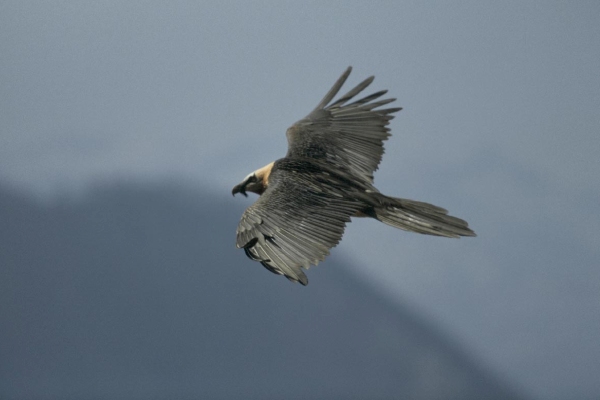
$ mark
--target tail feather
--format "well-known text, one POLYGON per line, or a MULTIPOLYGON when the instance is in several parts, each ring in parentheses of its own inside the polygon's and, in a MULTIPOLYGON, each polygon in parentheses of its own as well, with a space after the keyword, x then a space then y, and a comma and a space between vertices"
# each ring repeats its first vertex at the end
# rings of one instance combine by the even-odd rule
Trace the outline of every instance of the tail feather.
POLYGON ((431 235, 456 238, 463 236, 476 236, 475 232, 469 228, 467 222, 459 218, 448 215, 446 210, 428 203, 405 199, 388 197, 377 193, 377 195, 383 197, 380 200, 381 205, 371 209, 369 216, 391 226, 408 231, 431 235))

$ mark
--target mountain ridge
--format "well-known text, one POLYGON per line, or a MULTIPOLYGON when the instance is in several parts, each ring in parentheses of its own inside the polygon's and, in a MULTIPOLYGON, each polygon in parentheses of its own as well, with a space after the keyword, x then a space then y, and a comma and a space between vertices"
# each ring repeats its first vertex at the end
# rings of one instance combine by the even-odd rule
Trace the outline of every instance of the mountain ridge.
POLYGON ((127 184, 101 185, 78 200, 59 200, 47 205, 0 187, 0 244, 0 264, 6 277, 0 285, 1 325, 9 328, 0 332, 0 360, 0 394, 2 398, 195 398, 397 398, 428 399, 523 398, 465 356, 457 346, 407 308, 394 305, 340 266, 338 256, 311 270, 311 283, 307 289, 271 274, 234 247, 234 231, 244 206, 178 184, 127 184))

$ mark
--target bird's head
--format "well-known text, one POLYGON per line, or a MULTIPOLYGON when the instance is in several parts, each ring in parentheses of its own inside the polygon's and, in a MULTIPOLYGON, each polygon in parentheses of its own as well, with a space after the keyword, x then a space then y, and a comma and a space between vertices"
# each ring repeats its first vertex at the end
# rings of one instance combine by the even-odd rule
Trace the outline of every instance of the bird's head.
POLYGON ((270 163, 270 164, 255 171, 246 176, 242 182, 235 186, 232 190, 232 195, 240 193, 247 197, 246 192, 252 192, 261 195, 266 189, 268 185, 268 179, 272 168, 274 163, 270 163))

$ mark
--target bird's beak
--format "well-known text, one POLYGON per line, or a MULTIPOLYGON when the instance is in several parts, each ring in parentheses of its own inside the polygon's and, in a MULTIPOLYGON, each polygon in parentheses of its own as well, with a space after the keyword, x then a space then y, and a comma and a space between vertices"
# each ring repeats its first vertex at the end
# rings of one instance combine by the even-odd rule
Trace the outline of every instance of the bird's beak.
POLYGON ((244 195, 246 197, 248 197, 245 189, 247 184, 247 180, 246 180, 235 186, 234 187, 232 190, 232 195, 235 196, 235 194, 240 193, 244 195))

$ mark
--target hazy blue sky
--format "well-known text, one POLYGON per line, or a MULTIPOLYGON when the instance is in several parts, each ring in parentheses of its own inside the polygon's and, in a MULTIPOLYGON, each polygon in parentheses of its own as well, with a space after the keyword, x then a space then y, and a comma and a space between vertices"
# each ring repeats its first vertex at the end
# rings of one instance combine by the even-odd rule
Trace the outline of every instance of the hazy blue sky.
POLYGON ((476 239, 448 240, 404 233, 371 221, 355 221, 333 256, 350 259, 374 285, 421 310, 500 374, 543 398, 600 396, 600 217, 600 2, 560 2, 209 2, 53 2, 3 1, 0 8, 0 180, 46 195, 79 190, 94 181, 119 178, 144 179, 181 178, 227 194, 247 173, 286 154, 285 128, 311 111, 348 64, 354 67, 350 85, 375 74, 373 90, 388 89, 404 109, 391 124, 393 134, 375 182, 384 193, 435 203, 468 220, 479 235, 476 239))

